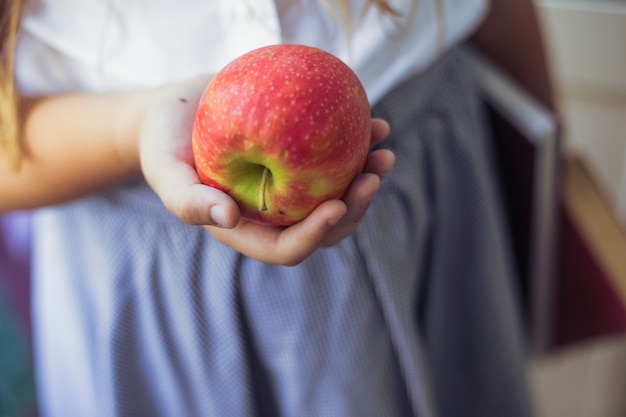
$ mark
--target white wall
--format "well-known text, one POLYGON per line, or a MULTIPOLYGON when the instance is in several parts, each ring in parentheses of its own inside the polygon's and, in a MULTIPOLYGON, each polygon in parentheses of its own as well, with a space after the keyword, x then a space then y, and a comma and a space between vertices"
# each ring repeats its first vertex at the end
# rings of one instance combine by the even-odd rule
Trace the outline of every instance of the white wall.
POLYGON ((565 124, 567 148, 580 152, 587 158, 608 198, 613 202, 620 217, 626 225, 626 0, 537 0, 543 24, 560 101, 560 106, 565 124))

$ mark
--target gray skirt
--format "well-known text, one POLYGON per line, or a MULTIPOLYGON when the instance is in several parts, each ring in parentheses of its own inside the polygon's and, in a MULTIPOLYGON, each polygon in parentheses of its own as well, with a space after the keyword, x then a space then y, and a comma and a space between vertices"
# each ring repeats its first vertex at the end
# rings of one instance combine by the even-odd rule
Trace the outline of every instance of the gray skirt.
POLYGON ((473 79, 460 49, 447 53, 427 71, 404 82, 373 107, 374 115, 389 120, 392 135, 382 144, 396 152, 396 167, 385 179, 358 231, 335 247, 320 250, 297 267, 270 266, 245 257, 215 240, 202 228, 185 225, 169 214, 146 184, 140 181, 69 205, 42 210, 37 214, 34 259, 34 329, 40 403, 44 417, 125 416, 155 417, 236 416, 315 416, 524 417, 532 415, 525 377, 525 354, 512 261, 484 116, 473 79))

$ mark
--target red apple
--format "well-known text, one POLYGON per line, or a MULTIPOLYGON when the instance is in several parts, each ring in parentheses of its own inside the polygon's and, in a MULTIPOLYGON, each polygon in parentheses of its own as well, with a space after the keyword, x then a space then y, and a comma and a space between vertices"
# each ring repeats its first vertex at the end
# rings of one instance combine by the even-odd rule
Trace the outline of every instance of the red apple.
POLYGON ((285 44, 262 47, 239 57, 222 69, 208 85, 199 103, 193 131, 193 149, 196 167, 202 183, 227 192, 240 206, 242 217, 258 223, 275 226, 291 225, 303 219, 324 201, 342 197, 356 175, 362 172, 369 151, 371 121, 370 108, 363 86, 353 71, 338 58, 317 48, 285 44))

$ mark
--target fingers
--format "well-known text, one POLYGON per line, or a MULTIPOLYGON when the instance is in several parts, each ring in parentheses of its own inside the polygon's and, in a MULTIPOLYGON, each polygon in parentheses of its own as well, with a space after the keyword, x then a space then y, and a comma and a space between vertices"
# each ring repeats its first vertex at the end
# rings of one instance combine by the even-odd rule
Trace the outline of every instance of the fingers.
POLYGON ((334 228, 347 211, 346 205, 338 200, 331 200, 322 204, 304 220, 292 226, 285 228, 279 228, 263 226, 252 222, 242 221, 233 230, 218 229, 211 227, 206 228, 215 238, 245 255, 263 262, 288 266, 293 266, 298 264, 308 257, 319 248, 330 230, 334 228))
POLYGON ((378 176, 382 179, 386 174, 392 170, 395 163, 395 156, 392 151, 385 149, 380 149, 370 153, 367 160, 363 171, 366 173, 370 173, 374 174, 378 176))
POLYGON ((378 118, 374 118, 371 122, 371 145, 372 147, 383 141, 390 133, 390 127, 388 123, 383 119, 378 118))
POLYGON ((333 246, 350 235, 357 229, 361 222, 374 197, 380 186, 381 180, 379 176, 369 173, 365 173, 358 176, 354 181, 343 200, 347 208, 346 213, 330 231, 326 235, 323 240, 321 246, 326 247, 333 246))
POLYGON ((364 173, 356 177, 343 199, 347 207, 347 211, 337 224, 325 237, 322 242, 322 246, 327 247, 335 245, 355 231, 360 224, 375 195, 378 191, 380 187, 382 178, 393 169, 395 161, 395 155, 391 151, 384 149, 380 149, 370 153, 364 169, 364 173))
POLYGON ((307 218, 288 229, 282 234, 279 244, 285 248, 297 248, 291 251, 291 263, 286 265, 296 265, 309 256, 317 249, 322 246, 329 233, 336 229, 337 225, 341 223, 347 213, 347 208, 346 204, 338 200, 331 200, 325 202, 318 207, 307 218))

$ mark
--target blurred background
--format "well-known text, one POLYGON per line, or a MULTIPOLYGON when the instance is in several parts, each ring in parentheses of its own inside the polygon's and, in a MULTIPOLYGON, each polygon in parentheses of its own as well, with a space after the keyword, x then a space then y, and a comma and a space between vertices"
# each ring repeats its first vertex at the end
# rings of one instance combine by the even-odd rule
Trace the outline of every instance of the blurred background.
MULTIPOLYGON (((626 417, 626 0, 535 0, 538 10, 562 124, 562 165, 558 182, 558 246, 554 277, 554 295, 547 327, 551 340, 533 356, 530 374, 539 417, 626 417)), ((30 357, 30 313, 28 307, 29 280, 0 279, 0 417, 19 417, 34 416, 34 387, 30 357)), ((16 213, 0 219, 0 278, 27 274, 28 242, 23 240, 30 228, 28 213, 16 213)))
MULTIPOLYGON (((540 417, 626 417, 626 238, 626 120, 626 0, 535 0, 539 11, 563 125, 563 150, 566 158, 561 180, 563 210, 578 222, 583 238, 580 242, 589 246, 595 266, 583 265, 571 268, 575 273, 585 271, 584 282, 577 282, 579 289, 561 290, 561 322, 556 324, 560 339, 557 348, 548 354, 538 356, 533 362, 531 374, 540 417), (592 196, 585 187, 584 180, 593 186, 592 196), (599 198, 599 206, 592 203, 594 196, 599 198), (581 172, 585 174, 585 180, 579 178, 581 172)), ((573 266, 579 258, 575 249, 571 249, 562 263, 573 266)), ((562 274, 561 279, 570 279, 570 275, 562 274)))

